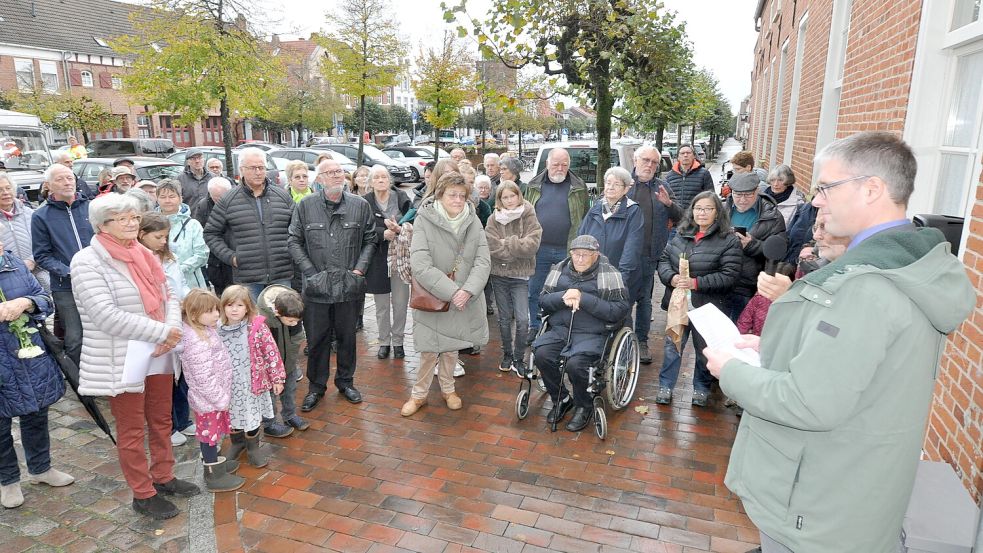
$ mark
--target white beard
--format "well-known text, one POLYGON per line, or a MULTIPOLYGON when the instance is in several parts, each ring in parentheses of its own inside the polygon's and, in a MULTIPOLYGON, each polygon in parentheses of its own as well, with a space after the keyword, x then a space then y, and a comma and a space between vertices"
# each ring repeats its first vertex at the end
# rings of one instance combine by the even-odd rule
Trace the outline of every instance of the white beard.
POLYGON ((566 173, 562 174, 556 174, 548 173, 548 178, 552 183, 557 184, 562 183, 566 178, 566 173))

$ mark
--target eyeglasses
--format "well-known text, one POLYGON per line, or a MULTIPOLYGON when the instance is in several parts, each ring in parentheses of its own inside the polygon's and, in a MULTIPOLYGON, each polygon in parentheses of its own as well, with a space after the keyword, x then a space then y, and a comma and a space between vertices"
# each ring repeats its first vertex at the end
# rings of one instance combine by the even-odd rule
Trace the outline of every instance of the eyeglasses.
POLYGON ((247 171, 256 172, 265 171, 267 167, 263 166, 244 166, 240 168, 243 171, 247 171))
POLYGON ((756 192, 754 191, 742 192, 738 192, 734 191, 736 192, 732 192, 733 196, 743 198, 749 198, 755 196, 756 192))
POLYGON ((597 252, 590 250, 574 250, 570 252, 571 257, 582 258, 588 258, 597 252))
POLYGON ((344 170, 342 169, 336 169, 334 170, 322 171, 317 174, 319 175, 338 176, 344 174, 344 170))
POLYGON ((442 195, 450 199, 464 199, 468 198, 466 193, 456 192, 447 192, 442 195))
POLYGON ((654 164, 658 163, 658 161, 660 160, 652 158, 642 157, 638 159, 638 164, 641 165, 654 164))
POLYGON ((139 224, 141 220, 141 216, 131 216, 127 217, 120 217, 113 219, 107 219, 106 223, 112 222, 116 222, 122 225, 126 225, 139 224))
POLYGON ((693 210, 694 213, 698 213, 705 214, 713 213, 717 209, 714 207, 694 207, 693 210))
POLYGON ((837 186, 850 182, 858 180, 871 178, 871 176, 863 175, 845 179, 822 185, 817 185, 814 187, 816 194, 821 194, 824 200, 828 198, 828 190, 837 186))

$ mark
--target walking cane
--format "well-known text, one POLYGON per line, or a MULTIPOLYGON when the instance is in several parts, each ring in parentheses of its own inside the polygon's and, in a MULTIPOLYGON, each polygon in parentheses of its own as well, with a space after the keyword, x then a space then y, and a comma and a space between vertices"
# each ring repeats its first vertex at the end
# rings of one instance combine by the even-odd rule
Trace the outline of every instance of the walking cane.
MULTIPOLYGON (((560 399, 561 393, 564 388, 564 380, 566 369, 566 357, 561 356, 559 363, 559 385, 558 383, 556 398, 554 398, 554 406, 557 415, 551 424, 551 432, 556 432, 558 427, 560 407, 560 399)), ((571 316, 569 324, 568 333, 564 350, 569 347, 571 338, 574 318, 577 309, 572 309, 571 316)), ((569 401, 573 401, 572 396, 569 401)))

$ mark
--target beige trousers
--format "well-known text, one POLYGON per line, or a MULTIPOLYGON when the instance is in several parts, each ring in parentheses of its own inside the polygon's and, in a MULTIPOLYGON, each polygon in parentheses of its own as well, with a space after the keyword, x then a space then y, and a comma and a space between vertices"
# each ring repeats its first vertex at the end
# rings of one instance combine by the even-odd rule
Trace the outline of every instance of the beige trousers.
POLYGON ((453 372, 458 360, 458 351, 438 353, 430 352, 421 352, 419 365, 417 369, 417 379, 412 389, 411 397, 418 400, 426 399, 434 376, 433 371, 436 364, 439 384, 442 394, 446 395, 455 392, 453 372))

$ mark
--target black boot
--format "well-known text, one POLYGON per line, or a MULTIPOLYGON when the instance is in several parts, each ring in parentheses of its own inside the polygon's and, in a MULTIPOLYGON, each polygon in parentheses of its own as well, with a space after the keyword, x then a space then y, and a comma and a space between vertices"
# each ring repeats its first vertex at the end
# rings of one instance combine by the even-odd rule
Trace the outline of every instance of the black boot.
POLYGON ((178 508, 172 503, 159 495, 155 495, 145 499, 133 499, 132 507, 137 513, 148 516, 155 520, 161 520, 173 518, 179 514, 178 508))
POLYGON ((390 354, 390 346, 380 346, 377 353, 377 359, 387 359, 390 354))
POLYGON ((546 419, 548 423, 553 424, 551 423, 562 421, 566 415, 573 407, 573 402, 571 396, 566 396, 559 404, 559 410, 556 405, 549 411, 546 419))
POLYGON ((393 359, 405 359, 405 351, 403 346, 393 346, 393 359))
POLYGON ((566 426, 567 431, 578 432, 584 429, 591 422, 593 415, 593 408, 577 407, 574 412, 573 416, 566 426))
POLYGON ((175 478, 166 483, 152 483, 158 494, 168 495, 173 495, 179 497, 190 497, 200 494, 200 489, 194 484, 175 478))

